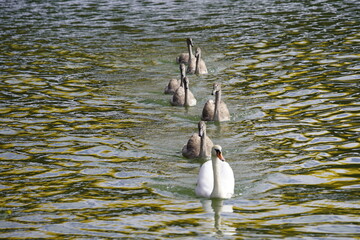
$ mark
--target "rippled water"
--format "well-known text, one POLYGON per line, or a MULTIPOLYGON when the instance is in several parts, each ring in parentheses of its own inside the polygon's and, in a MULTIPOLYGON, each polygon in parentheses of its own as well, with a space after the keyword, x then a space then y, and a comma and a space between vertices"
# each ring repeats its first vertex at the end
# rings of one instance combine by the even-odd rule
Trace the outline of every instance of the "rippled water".
POLYGON ((68 238, 81 239, 134 237, 143 238, 259 238, 353 239, 360 235, 359 207, 360 119, 360 62, 360 7, 356 0, 280 1, 63 1, 19 1, 0 1, 0 60, 1 64, 0 87, 0 190, 0 238, 68 238), (223 96, 231 111, 231 121, 219 124, 208 123, 208 136, 223 146, 226 158, 234 170, 236 180, 235 197, 222 201, 199 200, 193 192, 201 161, 184 159, 179 151, 196 129, 203 105, 209 98, 213 82, 222 82, 223 96), (203 76, 189 76, 191 88, 198 101, 197 106, 188 109, 170 106, 168 95, 163 95, 163 90, 169 79, 179 75, 175 57, 186 50, 185 37, 192 37, 196 46, 200 46, 210 74, 203 76))

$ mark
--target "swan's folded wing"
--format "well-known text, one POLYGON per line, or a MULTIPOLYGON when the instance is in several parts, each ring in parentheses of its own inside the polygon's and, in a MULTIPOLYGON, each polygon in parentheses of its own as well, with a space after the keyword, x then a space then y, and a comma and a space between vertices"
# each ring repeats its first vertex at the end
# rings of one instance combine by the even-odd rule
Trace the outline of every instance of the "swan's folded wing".
POLYGON ((177 79, 171 79, 168 84, 165 88, 164 93, 167 94, 174 94, 176 90, 180 87, 180 81, 177 79))
POLYGON ((207 74, 208 72, 206 65, 203 59, 200 59, 199 64, 199 74, 207 74))
POLYGON ((214 113, 215 105, 213 100, 209 100, 205 103, 202 113, 201 120, 208 121, 212 121, 214 116, 214 113))
POLYGON ((183 87, 179 87, 175 92, 173 96, 172 95, 171 103, 172 105, 177 106, 183 106, 185 102, 185 92, 183 87))
POLYGON ((206 149, 206 156, 210 156, 209 157, 211 156, 211 151, 214 144, 213 143, 211 139, 207 136, 206 137, 205 145, 206 149))
POLYGON ((226 162, 222 162, 222 174, 221 172, 222 180, 224 185, 223 185, 227 194, 232 195, 228 197, 230 197, 234 194, 235 180, 233 171, 229 164, 226 162))
POLYGON ((189 90, 188 94, 190 95, 188 96, 189 102, 189 106, 195 106, 197 102, 197 101, 192 92, 189 90))
POLYGON ((200 142, 201 142, 200 138, 198 134, 194 133, 190 138, 187 143, 183 148, 182 153, 183 156, 187 158, 195 158, 199 156, 200 152, 200 142))
POLYGON ((211 159, 202 165, 199 172, 197 184, 195 191, 196 195, 200 197, 202 197, 209 198, 212 192, 214 183, 213 180, 213 172, 211 159))
POLYGON ((229 121, 230 119, 230 113, 226 104, 224 101, 221 101, 220 107, 220 111, 221 121, 229 121))

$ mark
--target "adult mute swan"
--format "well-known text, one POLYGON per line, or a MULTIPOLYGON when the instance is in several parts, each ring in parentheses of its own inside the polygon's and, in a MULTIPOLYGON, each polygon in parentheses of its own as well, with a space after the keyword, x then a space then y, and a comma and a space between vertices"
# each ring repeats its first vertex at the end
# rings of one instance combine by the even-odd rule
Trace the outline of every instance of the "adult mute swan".
POLYGON ((218 82, 213 85, 213 90, 212 95, 215 95, 215 102, 212 100, 208 100, 205 104, 202 113, 201 120, 206 121, 219 121, 217 122, 224 121, 229 121, 230 119, 230 115, 229 111, 225 102, 221 100, 221 86, 218 82))
POLYGON ((182 53, 176 58, 176 62, 178 63, 182 63, 187 64, 189 63, 189 56, 194 54, 192 53, 192 49, 193 45, 194 47, 193 42, 191 38, 188 38, 186 39, 188 51, 187 53, 182 53))
POLYGON ((229 164, 225 160, 222 154, 222 148, 218 145, 214 145, 212 149, 212 160, 207 161, 201 166, 198 177, 197 184, 195 191, 196 195, 200 197, 226 199, 231 198, 234 193, 235 180, 233 171, 229 164))
POLYGON ((210 138, 206 135, 206 125, 204 121, 200 121, 198 124, 198 134, 194 133, 190 138, 187 143, 183 148, 182 151, 182 155, 187 158, 206 158, 211 156, 211 151, 213 144, 213 143, 210 138))
POLYGON ((206 65, 204 61, 201 57, 201 49, 198 47, 196 50, 195 56, 196 60, 195 74, 206 74, 208 73, 206 65))
POLYGON ((172 106, 195 106, 197 101, 192 93, 189 88, 189 79, 186 77, 184 77, 183 80, 183 86, 180 86, 175 92, 170 102, 172 106))
POLYGON ((185 64, 181 63, 179 66, 180 70, 180 79, 175 79, 175 78, 170 80, 168 84, 165 88, 164 93, 167 94, 174 94, 177 89, 181 86, 182 86, 182 82, 184 77, 185 77, 186 72, 186 68, 185 64))

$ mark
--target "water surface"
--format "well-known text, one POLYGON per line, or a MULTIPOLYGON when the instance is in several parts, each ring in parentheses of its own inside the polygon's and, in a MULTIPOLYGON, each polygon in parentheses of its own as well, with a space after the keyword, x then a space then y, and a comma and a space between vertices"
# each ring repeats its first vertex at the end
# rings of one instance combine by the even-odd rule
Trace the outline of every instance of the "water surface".
POLYGON ((276 238, 339 239, 354 239, 360 235, 359 206, 360 120, 359 81, 360 10, 357 1, 204 1, 75 1, 40 2, 38 1, 6 1, 0 3, 0 60, 1 64, 0 87, 0 190, 0 238, 57 238, 86 239, 123 238, 179 238, 200 239, 219 238, 272 239, 276 238), (201 200, 193 194, 201 161, 184 159, 181 155, 181 149, 196 128, 203 105, 211 96, 211 87, 214 82, 222 82, 224 98, 231 112, 231 121, 218 124, 208 123, 208 134, 214 142, 222 145, 225 157, 234 170, 236 180, 235 197, 222 201, 201 200), (179 74, 175 59, 178 54, 186 51, 185 37, 192 37, 196 46, 200 46, 209 71, 207 76, 189 76, 190 86, 198 101, 197 106, 187 109, 171 106, 163 90, 168 81, 179 74))

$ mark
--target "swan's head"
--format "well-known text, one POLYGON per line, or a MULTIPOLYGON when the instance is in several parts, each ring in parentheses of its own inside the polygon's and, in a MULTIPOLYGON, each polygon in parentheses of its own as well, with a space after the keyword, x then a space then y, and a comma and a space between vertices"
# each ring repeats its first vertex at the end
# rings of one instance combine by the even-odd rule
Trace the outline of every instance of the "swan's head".
POLYGON ((201 50, 199 47, 196 49, 195 56, 196 58, 200 58, 201 56, 201 50))
POLYGON ((194 46, 193 42, 191 38, 187 38, 187 44, 192 46, 193 48, 194 46))
POLYGON ((214 145, 212 149, 212 156, 217 158, 222 161, 225 161, 225 159, 222 154, 222 147, 219 145, 214 145))
POLYGON ((199 137, 203 137, 205 135, 206 131, 206 125, 204 121, 201 121, 198 123, 199 137))
POLYGON ((221 89, 221 84, 219 83, 214 83, 213 88, 212 95, 215 95, 217 91, 218 93, 221 89))

